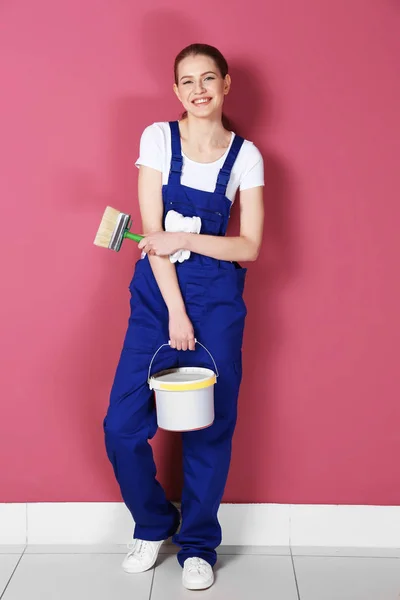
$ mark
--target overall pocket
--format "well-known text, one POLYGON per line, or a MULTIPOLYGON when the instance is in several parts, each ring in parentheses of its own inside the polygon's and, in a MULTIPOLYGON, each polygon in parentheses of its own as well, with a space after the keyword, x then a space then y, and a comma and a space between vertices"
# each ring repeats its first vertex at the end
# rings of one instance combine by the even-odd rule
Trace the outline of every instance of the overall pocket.
POLYGON ((184 300, 188 316, 190 320, 198 321, 205 317, 207 305, 207 288, 203 285, 190 282, 185 285, 184 300))
POLYGON ((155 328, 151 328, 137 323, 130 319, 124 342, 123 347, 134 351, 140 354, 147 354, 155 352, 161 332, 155 328))

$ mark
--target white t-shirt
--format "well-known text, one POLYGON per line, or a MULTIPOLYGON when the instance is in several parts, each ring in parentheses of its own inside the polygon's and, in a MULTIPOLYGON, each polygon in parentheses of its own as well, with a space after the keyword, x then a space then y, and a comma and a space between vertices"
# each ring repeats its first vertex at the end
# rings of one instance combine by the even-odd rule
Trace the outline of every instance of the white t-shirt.
MULTIPOLYGON (((150 167, 162 172, 162 185, 168 184, 171 159, 171 130, 168 122, 157 122, 147 127, 142 134, 140 142, 140 156, 136 163, 137 168, 141 165, 150 167)), ((226 195, 233 202, 238 189, 244 190, 264 185, 264 167, 262 155, 258 149, 252 142, 245 140, 240 150, 233 167, 227 189, 226 195)), ((235 135, 232 131, 232 137, 229 147, 221 158, 211 163, 201 163, 193 161, 187 157, 182 152, 183 164, 181 179, 181 184, 186 186, 205 191, 214 192, 219 172, 224 163, 234 139, 235 135)))

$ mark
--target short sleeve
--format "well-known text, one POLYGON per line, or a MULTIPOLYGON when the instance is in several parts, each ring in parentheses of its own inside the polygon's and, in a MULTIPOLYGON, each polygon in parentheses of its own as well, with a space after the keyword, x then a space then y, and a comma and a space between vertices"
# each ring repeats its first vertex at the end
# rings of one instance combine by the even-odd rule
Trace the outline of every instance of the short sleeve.
POLYGON ((253 143, 249 148, 246 167, 242 174, 239 187, 240 191, 246 190, 251 188, 265 185, 264 180, 264 162, 261 153, 253 143))
POLYGON ((142 165, 147 166, 162 172, 163 168, 164 140, 162 131, 158 125, 155 123, 147 127, 143 132, 140 141, 140 155, 135 164, 138 168, 142 165))

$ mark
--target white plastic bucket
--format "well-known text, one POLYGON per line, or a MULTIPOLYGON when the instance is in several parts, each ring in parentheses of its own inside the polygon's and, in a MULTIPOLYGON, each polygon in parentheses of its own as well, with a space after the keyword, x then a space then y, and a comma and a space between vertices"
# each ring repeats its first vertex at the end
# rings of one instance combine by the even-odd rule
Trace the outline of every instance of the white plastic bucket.
POLYGON ((150 377, 151 366, 156 355, 162 347, 169 344, 163 344, 157 351, 150 364, 148 381, 150 389, 155 390, 157 421, 159 428, 171 431, 190 431, 202 429, 210 426, 214 421, 214 386, 217 380, 218 372, 215 362, 208 350, 197 341, 210 355, 215 367, 215 372, 211 369, 200 367, 183 367, 164 370, 150 377))

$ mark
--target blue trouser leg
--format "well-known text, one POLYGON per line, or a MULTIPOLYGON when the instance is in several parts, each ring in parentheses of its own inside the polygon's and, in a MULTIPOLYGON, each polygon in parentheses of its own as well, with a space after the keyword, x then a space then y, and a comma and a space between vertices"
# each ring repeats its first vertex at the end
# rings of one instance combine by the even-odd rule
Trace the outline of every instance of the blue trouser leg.
MULTIPOLYGON (((237 401, 241 378, 241 343, 245 313, 245 307, 240 295, 243 272, 227 271, 210 280, 208 273, 195 272, 187 277, 181 269, 180 283, 189 317, 194 324, 196 337, 210 350, 217 362, 220 375, 214 389, 215 407, 215 420, 212 426, 202 430, 182 433, 183 447, 184 487, 182 497, 182 525, 179 534, 174 536, 174 542, 181 546, 178 558, 180 565, 187 557, 198 556, 215 565, 216 549, 221 542, 221 530, 217 516, 225 488, 231 456, 231 444, 237 416, 237 401)), ((156 479, 156 471, 151 447, 148 442, 155 434, 157 429, 155 409, 152 395, 147 384, 148 368, 152 357, 159 344, 168 340, 168 315, 152 275, 145 275, 146 263, 142 263, 131 285, 133 293, 131 319, 112 390, 109 408, 104 423, 107 451, 124 500, 136 523, 135 537, 150 540, 166 539, 178 529, 179 512, 166 498, 162 488, 156 479)), ((152 372, 177 366, 194 365, 211 367, 209 356, 202 350, 194 352, 176 352, 168 348, 159 354, 152 372)))
POLYGON ((182 524, 180 532, 174 536, 173 541, 182 547, 178 554, 178 560, 182 567, 187 557, 199 556, 214 566, 217 558, 215 549, 221 544, 221 529, 217 516, 218 511, 225 487, 230 463, 232 439, 237 417, 237 400, 241 377, 241 361, 232 361, 225 364, 219 364, 220 376, 214 390, 215 404, 215 420, 212 426, 201 430, 183 433, 183 449, 184 483, 182 498, 182 524))
MULTIPOLYGON (((188 275, 186 284, 184 273, 181 269, 181 286, 185 291, 186 308, 193 324, 196 337, 212 354, 217 364, 219 375, 214 391, 215 420, 212 426, 201 430, 182 433, 183 451, 184 483, 182 498, 182 523, 180 531, 173 539, 181 548, 178 554, 178 560, 182 567, 186 558, 197 556, 214 565, 217 558, 216 549, 221 543, 221 529, 218 519, 218 511, 224 492, 230 464, 232 440, 237 418, 237 403, 242 374, 241 346, 246 309, 241 296, 241 279, 245 274, 229 266, 227 271, 214 271, 205 269, 201 272, 188 275)), ((192 365, 205 366, 214 369, 211 359, 201 346, 194 352, 179 353, 179 366, 192 365)))
MULTIPOLYGON (((156 468, 151 447, 148 442, 156 434, 157 426, 153 396, 147 384, 147 371, 153 352, 153 346, 150 351, 141 343, 139 352, 134 348, 123 348, 111 394, 110 403, 104 423, 106 449, 122 494, 123 499, 135 521, 134 537, 152 541, 166 539, 175 533, 179 525, 180 519, 179 511, 167 500, 163 489, 156 479, 156 468)), ((173 366, 172 361, 176 359, 170 349, 168 354, 162 357, 157 364, 158 370, 173 366)))

